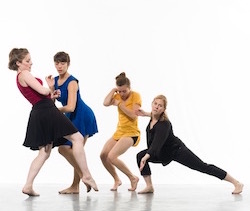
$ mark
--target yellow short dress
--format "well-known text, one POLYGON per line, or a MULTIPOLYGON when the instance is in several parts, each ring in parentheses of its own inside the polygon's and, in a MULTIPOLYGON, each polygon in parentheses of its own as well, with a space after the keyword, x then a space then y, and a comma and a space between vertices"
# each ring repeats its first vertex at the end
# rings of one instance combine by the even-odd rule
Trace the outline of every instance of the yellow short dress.
MULTIPOLYGON (((135 137, 137 136, 138 138, 136 142, 133 146, 137 146, 139 144, 140 138, 140 131, 138 127, 138 119, 137 117, 134 121, 130 118, 118 107, 118 121, 117 128, 114 134, 113 133, 113 137, 115 140, 119 140, 122 137, 135 137)), ((139 93, 132 91, 131 92, 129 97, 125 102, 125 106, 130 109, 133 109, 133 107, 136 103, 137 104, 141 106, 141 97, 139 93)), ((121 98, 119 94, 118 93, 114 95, 114 99, 121 101, 121 98)))

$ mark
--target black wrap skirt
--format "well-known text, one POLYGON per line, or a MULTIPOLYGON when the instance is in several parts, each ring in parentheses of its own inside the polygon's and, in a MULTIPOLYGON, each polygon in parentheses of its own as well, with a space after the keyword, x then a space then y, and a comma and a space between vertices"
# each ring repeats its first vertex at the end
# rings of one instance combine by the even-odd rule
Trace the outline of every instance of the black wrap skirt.
POLYGON ((38 150, 39 148, 48 144, 53 144, 53 147, 63 145, 67 140, 62 137, 72 134, 78 131, 68 118, 61 112, 60 112, 51 99, 44 99, 33 105, 29 118, 26 132, 26 136, 23 145, 30 148, 32 150, 38 150))

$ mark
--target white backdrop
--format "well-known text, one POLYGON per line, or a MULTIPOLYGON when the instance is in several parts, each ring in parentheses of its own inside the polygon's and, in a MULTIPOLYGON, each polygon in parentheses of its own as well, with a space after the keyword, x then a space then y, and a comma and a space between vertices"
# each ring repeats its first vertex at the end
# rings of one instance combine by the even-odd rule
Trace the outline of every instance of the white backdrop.
MULTIPOLYGON (((98 156, 104 144, 114 131, 117 123, 117 112, 115 107, 104 107, 102 103, 105 96, 115 85, 115 77, 124 70, 132 82, 132 89, 140 93, 143 101, 142 109, 150 110, 153 97, 162 93, 168 97, 168 114, 173 125, 175 134, 185 142, 187 146, 206 162, 214 164, 226 170, 245 184, 250 182, 249 165, 249 125, 250 113, 249 86, 250 30, 249 26, 250 16, 250 0, 244 0, 128 0, 124 1, 116 0, 55 0, 51 1, 45 0, 36 1, 28 0, 10 0, 0 3, 1 36, 0 41, 0 67, 2 74, 0 86, 1 90, 1 137, 0 160, 1 171, 0 183, 24 183, 31 161, 38 154, 22 146, 28 117, 31 106, 20 94, 15 83, 16 74, 8 69, 8 54, 13 47, 25 47, 30 51, 33 62, 32 73, 42 79, 49 74, 57 75, 52 58, 57 51, 67 51, 71 57, 71 65, 69 71, 80 80, 80 87, 83 100, 94 110, 98 122, 99 132, 87 141, 86 150, 89 167, 98 184, 112 184, 113 180, 104 168, 98 156)), ((160 165, 152 164, 153 182, 158 184, 181 183, 222 183, 217 179, 191 170, 173 162, 164 168, 160 165)), ((71 183, 73 170, 63 157, 54 149, 50 158, 40 172, 35 183, 71 183)), ((149 120, 141 117, 138 122, 142 133, 140 145, 130 149, 121 157, 138 177, 139 171, 136 165, 136 153, 145 148, 145 128, 149 120)), ((127 178, 119 172, 124 184, 129 182, 127 178)))

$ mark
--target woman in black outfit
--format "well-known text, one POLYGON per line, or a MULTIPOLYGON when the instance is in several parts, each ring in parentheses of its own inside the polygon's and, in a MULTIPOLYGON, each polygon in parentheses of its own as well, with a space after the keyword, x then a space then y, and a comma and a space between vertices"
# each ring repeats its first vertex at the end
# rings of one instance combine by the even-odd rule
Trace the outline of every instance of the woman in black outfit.
POLYGON ((181 140, 173 134, 172 126, 166 114, 167 98, 163 95, 159 95, 155 97, 152 103, 152 109, 151 114, 140 109, 137 113, 138 116, 150 116, 151 118, 149 123, 146 129, 146 133, 147 143, 148 148, 142 151, 137 154, 137 160, 138 166, 144 179, 146 183, 146 188, 139 192, 137 192, 142 194, 149 193, 153 193, 154 191, 153 185, 151 179, 151 171, 148 162, 156 163, 160 163, 164 166, 168 165, 171 161, 175 161, 194 170, 214 176, 222 180, 228 181, 233 184, 235 188, 232 194, 237 194, 241 193, 243 188, 243 184, 238 181, 231 176, 225 171, 213 165, 205 163, 190 150, 189 150, 181 140))

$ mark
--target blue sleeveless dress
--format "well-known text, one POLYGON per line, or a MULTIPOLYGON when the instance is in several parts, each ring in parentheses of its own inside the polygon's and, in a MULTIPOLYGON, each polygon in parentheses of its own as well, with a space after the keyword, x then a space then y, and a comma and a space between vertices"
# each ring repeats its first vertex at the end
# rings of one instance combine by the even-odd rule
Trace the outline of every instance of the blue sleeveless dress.
MULTIPOLYGON (((74 126, 78 129, 80 133, 84 136, 88 135, 90 137, 94 135, 94 134, 98 132, 98 129, 96 120, 95 115, 93 111, 81 98, 79 89, 78 88, 77 94, 77 98, 76 107, 74 112, 66 113, 65 114, 72 122, 74 126)), ((72 81, 76 81, 78 84, 78 80, 72 75, 67 78, 67 79, 62 85, 58 86, 58 82, 59 76, 55 76, 55 89, 60 89, 61 93, 61 95, 57 100, 62 103, 63 106, 67 105, 68 95, 68 84, 72 81)), ((68 141, 64 144, 72 146, 72 142, 68 141)))

